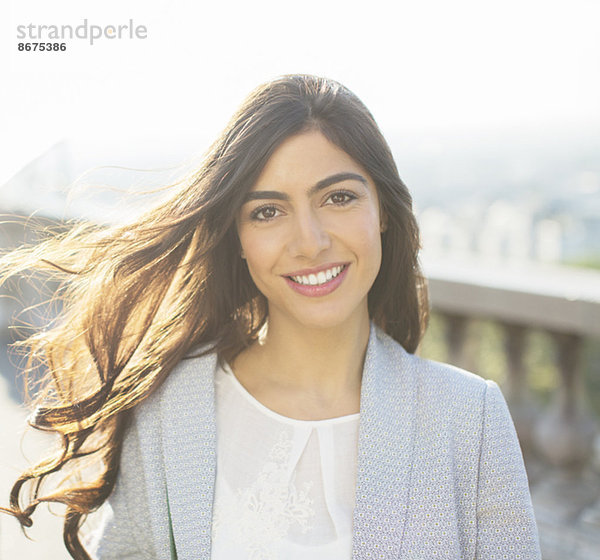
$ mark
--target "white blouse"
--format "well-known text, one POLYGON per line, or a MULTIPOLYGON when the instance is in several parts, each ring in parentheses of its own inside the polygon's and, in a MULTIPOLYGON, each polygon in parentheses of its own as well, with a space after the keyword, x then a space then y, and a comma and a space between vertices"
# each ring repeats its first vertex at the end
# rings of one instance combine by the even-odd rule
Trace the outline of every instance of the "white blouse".
POLYGON ((349 560, 352 554, 352 520, 354 508, 359 414, 317 421, 296 420, 280 415, 261 404, 238 381, 229 367, 218 368, 216 377, 217 469, 212 528, 212 558, 216 560, 268 560, 272 559, 349 560))

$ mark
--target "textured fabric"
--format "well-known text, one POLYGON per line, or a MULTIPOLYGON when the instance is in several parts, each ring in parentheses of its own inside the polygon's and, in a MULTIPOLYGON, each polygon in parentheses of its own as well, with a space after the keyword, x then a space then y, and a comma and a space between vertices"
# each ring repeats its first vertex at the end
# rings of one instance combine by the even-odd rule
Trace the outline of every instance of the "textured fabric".
POLYGON ((212 560, 305 560, 349 560, 352 548, 352 521, 355 499, 357 447, 358 443, 359 413, 317 421, 297 420, 280 415, 261 404, 241 384, 226 364, 216 372, 217 475, 213 508, 212 543, 212 560))
MULTIPOLYGON (((456 368, 421 359, 404 351, 401 346, 377 328, 372 327, 363 371, 353 534, 352 559, 429 560, 433 558, 483 560, 537 560, 541 559, 536 528, 521 452, 506 404, 496 384, 456 368)), ((210 527, 216 467, 216 436, 214 402, 214 381, 216 356, 181 361, 156 394, 136 408, 134 423, 125 438, 119 481, 109 500, 109 512, 91 547, 99 560, 148 559, 208 560, 210 556, 210 527)))

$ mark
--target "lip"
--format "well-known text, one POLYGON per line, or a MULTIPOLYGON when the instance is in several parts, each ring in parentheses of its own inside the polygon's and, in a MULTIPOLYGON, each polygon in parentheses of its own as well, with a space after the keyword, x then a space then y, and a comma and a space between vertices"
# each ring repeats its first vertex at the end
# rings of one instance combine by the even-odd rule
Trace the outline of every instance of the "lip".
POLYGON ((292 272, 292 274, 283 276, 288 285, 296 292, 302 295, 310 297, 321 297, 329 294, 338 288, 344 280, 350 265, 349 263, 341 263, 337 264, 330 264, 321 267, 292 272), (295 276, 313 274, 337 266, 344 266, 343 270, 334 278, 322 285, 309 285, 299 284, 288 277, 295 276))

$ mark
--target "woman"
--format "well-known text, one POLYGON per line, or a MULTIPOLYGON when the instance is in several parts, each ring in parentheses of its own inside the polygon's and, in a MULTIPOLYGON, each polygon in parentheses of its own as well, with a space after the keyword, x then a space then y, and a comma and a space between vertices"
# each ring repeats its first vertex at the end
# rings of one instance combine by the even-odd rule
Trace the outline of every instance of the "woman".
POLYGON ((426 325, 427 292, 417 261, 419 241, 410 195, 400 179, 390 151, 370 113, 352 93, 333 80, 295 74, 262 85, 249 96, 195 174, 167 201, 129 225, 110 229, 81 226, 64 237, 6 256, 4 262, 12 274, 25 269, 51 271, 63 280, 59 294, 65 310, 48 331, 28 341, 31 358, 47 365, 51 376, 31 422, 37 427, 62 434, 63 453, 21 476, 11 494, 12 511, 26 527, 38 502, 51 501, 67 504, 64 533, 68 551, 76 559, 209 558, 392 558, 396 559, 465 558, 540 558, 536 529, 520 450, 506 405, 496 384, 455 368, 423 360, 414 355, 426 325), (78 533, 83 519, 106 501, 102 524, 83 547, 78 533), (72 477, 48 494, 38 485, 54 472, 83 472, 84 481, 72 477), (18 505, 26 481, 34 488, 29 504, 18 505))

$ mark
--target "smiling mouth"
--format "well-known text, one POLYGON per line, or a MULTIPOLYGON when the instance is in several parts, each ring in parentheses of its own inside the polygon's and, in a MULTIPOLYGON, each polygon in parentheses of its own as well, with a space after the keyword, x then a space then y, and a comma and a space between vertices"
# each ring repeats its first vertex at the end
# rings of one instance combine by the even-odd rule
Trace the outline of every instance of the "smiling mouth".
POLYGON ((305 275, 288 276, 289 279, 298 284, 308 286, 319 286, 327 283, 338 276, 348 265, 339 265, 318 272, 305 275))

